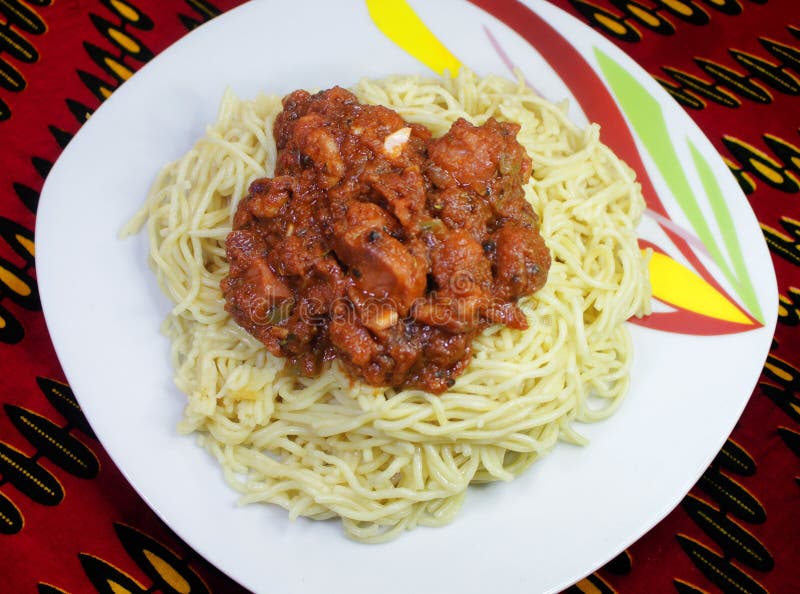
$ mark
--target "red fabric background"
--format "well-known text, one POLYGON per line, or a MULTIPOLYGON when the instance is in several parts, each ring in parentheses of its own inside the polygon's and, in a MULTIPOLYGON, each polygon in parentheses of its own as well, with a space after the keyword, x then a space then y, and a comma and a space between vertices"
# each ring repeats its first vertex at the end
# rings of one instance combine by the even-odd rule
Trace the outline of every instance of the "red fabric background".
MULTIPOLYGON (((2 45, 0 73, 18 71, 25 83, 13 84, 13 73, 0 81, 0 118, 0 154, 0 237, 0 278, 0 434, 0 592, 109 592, 112 582, 130 591, 182 591, 236 592, 243 591, 174 536, 133 491, 92 436, 81 430, 80 421, 45 398, 49 386, 69 398, 69 387, 47 381, 64 381, 34 294, 7 274, 35 279, 35 271, 19 237, 30 236, 35 224, 35 202, 50 164, 57 158, 65 141, 80 128, 79 112, 95 110, 103 98, 97 80, 112 92, 126 75, 92 59, 93 45, 132 72, 194 26, 240 3, 236 0, 60 0, 4 0, 0 2, 0 45, 14 33, 29 44, 2 45), (100 468, 84 479, 57 463, 12 420, 23 414, 43 420, 56 441, 77 440, 96 456, 100 468), (11 461, 24 459, 59 482, 64 497, 45 504, 16 478, 11 461), (145 51, 122 50, 105 34, 97 17, 120 27, 145 51), (136 550, 160 551, 177 574, 167 581, 136 550), (3 524, 4 500, 18 509, 21 525, 3 524), (8 332, 17 320, 23 335, 8 332)), ((714 80, 700 69, 696 58, 712 60, 760 85, 770 99, 760 104, 727 89, 741 104, 730 108, 695 91, 687 110, 738 174, 771 243, 783 307, 766 372, 723 452, 680 507, 609 565, 570 588, 570 592, 792 592, 800 581, 799 558, 800 420, 800 340, 796 331, 800 302, 800 228, 790 227, 800 216, 797 193, 800 186, 800 15, 795 0, 552 0, 556 4, 611 38, 654 76, 673 85, 679 84, 664 68, 677 69, 708 85, 714 80), (783 75, 784 86, 737 63, 731 50, 741 50, 768 62, 783 75), (708 14, 707 24, 690 24, 664 7, 679 5, 708 14), (732 151, 725 137, 738 139, 774 171, 759 170, 745 153, 732 151), (715 527, 729 530, 744 529, 754 540, 725 541, 715 527), (667 19, 675 30, 670 34, 654 31, 641 24, 667 19), (771 39, 789 48, 776 57, 758 39, 771 39), (764 519, 740 511, 736 501, 764 510, 764 519), (622 41, 613 33, 636 28, 639 40, 622 41), (706 502, 706 521, 689 511, 706 502)))

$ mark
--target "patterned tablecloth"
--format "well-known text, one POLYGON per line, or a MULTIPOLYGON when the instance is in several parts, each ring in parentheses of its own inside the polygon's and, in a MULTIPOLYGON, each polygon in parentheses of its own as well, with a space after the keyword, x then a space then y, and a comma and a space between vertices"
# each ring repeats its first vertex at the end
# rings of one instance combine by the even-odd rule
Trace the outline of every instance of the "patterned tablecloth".
MULTIPOLYGON (((0 401, 0 593, 112 592, 233 593, 244 591, 179 540, 140 499, 108 457, 85 420, 59 366, 45 327, 36 287, 34 229, 39 192, 53 162, 96 107, 141 66, 188 31, 241 3, 235 0, 0 0, 0 401)), ((552 0, 603 34, 638 61, 690 114, 714 144, 743 188, 762 226, 777 274, 780 303, 778 327, 764 371, 743 415, 721 452, 679 506, 649 533, 600 570, 571 587, 567 592, 667 592, 786 593, 800 591, 800 370, 800 335, 794 330, 800 321, 800 71, 800 4, 795 0, 552 0)))

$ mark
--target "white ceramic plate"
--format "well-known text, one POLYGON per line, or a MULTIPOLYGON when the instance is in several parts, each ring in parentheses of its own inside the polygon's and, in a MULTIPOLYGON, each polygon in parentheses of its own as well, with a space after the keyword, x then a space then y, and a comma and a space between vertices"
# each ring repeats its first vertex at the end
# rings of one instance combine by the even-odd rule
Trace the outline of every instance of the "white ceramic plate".
MULTIPOLYGON (((257 592, 486 592, 550 592, 568 586, 616 555, 674 508, 720 448, 751 394, 773 335, 777 299, 774 274, 759 227, 742 193, 711 145, 678 106, 638 66, 593 31, 544 1, 531 1, 528 9, 497 1, 492 10, 512 24, 513 28, 473 5, 459 2, 411 2, 417 15, 450 52, 427 53, 417 45, 419 23, 391 15, 380 30, 363 1, 343 2, 254 2, 219 17, 170 47, 115 92, 82 128, 51 171, 41 197, 36 233, 38 281, 47 322, 62 366, 90 422, 117 465, 150 506, 189 544, 237 581, 257 592), (175 433, 185 399, 172 384, 167 341, 157 330, 169 307, 147 266, 145 237, 119 241, 116 233, 141 204, 160 166, 184 153, 205 130, 226 87, 247 98, 261 91, 285 93, 296 88, 354 84, 362 76, 378 77, 393 73, 433 73, 420 59, 437 68, 454 56, 480 74, 505 72, 513 62, 547 99, 571 99, 571 115, 578 121, 599 120, 609 142, 638 169, 651 210, 640 232, 662 252, 656 281, 663 300, 649 326, 633 326, 636 356, 629 398, 613 419, 580 429, 592 439, 587 448, 562 445, 515 482, 471 490, 461 514, 447 528, 415 530, 386 545, 361 545, 345 539, 337 522, 289 521, 283 510, 267 506, 238 507, 215 462, 189 438, 175 433)), ((386 9, 372 3, 378 22, 386 9)))

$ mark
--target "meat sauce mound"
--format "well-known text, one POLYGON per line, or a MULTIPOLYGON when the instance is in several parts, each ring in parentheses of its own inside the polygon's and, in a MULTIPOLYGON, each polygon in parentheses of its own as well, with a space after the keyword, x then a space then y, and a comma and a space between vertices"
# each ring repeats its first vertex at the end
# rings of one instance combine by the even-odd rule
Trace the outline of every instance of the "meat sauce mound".
POLYGON ((274 177, 255 180, 238 206, 225 246, 231 272, 221 283, 227 310, 236 322, 264 344, 275 355, 289 358, 303 375, 316 376, 333 358, 339 358, 351 375, 375 386, 414 387, 438 394, 445 391, 470 362, 473 337, 491 323, 524 330, 528 323, 515 301, 540 289, 546 281, 551 257, 538 231, 538 218, 524 197, 522 185, 529 180, 532 162, 516 139, 519 126, 490 119, 480 127, 459 118, 444 136, 434 139, 426 127, 408 122, 387 107, 360 104, 352 92, 336 87, 313 95, 301 90, 286 96, 273 128, 278 150, 274 177))

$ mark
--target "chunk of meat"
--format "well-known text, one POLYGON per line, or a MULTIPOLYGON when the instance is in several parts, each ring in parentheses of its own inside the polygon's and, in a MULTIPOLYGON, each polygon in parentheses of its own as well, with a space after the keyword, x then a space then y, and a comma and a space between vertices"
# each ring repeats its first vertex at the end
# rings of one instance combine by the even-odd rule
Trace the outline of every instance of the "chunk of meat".
POLYGON ((228 238, 226 246, 226 253, 230 266, 229 276, 223 281, 225 287, 231 287, 235 285, 246 285, 255 296, 271 303, 292 296, 290 289, 279 279, 262 258, 264 247, 263 241, 251 231, 232 231, 228 238))
POLYGON ((496 245, 495 262, 496 269, 495 280, 495 288, 498 296, 504 299, 513 299, 535 292, 545 284, 551 261, 550 254, 541 236, 530 232, 530 229, 514 224, 508 224, 496 231, 494 239, 496 245))
POLYGON ((287 148, 296 151, 299 155, 300 162, 309 164, 317 173, 316 179, 322 188, 330 188, 336 185, 343 177, 346 170, 342 155, 339 149, 338 143, 333 131, 329 130, 324 124, 324 117, 316 112, 300 117, 293 125, 293 137, 287 148))
POLYGON ((443 391, 453 386, 456 378, 467 366, 471 357, 471 343, 476 332, 458 333, 454 334, 440 329, 435 329, 429 337, 423 351, 423 355, 428 364, 419 369, 416 381, 431 386, 434 391, 443 391))
POLYGON ((220 285, 226 300, 226 309, 239 324, 260 338, 264 337, 273 342, 270 336, 264 334, 264 326, 272 323, 274 319, 272 315, 276 307, 293 297, 292 291, 274 272, 263 257, 265 251, 265 243, 257 234, 247 230, 239 230, 230 233, 227 240, 226 253, 230 266, 229 274, 220 285))
POLYGON ((353 203, 348 211, 348 223, 358 220, 357 224, 348 224, 346 229, 334 238, 334 246, 339 259, 348 266, 357 286, 372 296, 384 300, 391 300, 393 307, 403 315, 406 315, 414 301, 425 293, 427 267, 425 262, 411 253, 402 243, 390 235, 387 231, 390 226, 389 216, 376 205, 368 203, 353 203))
POLYGON ((282 176, 271 179, 260 179, 253 182, 249 189, 249 198, 246 208, 242 210, 248 212, 255 217, 267 219, 277 217, 290 199, 297 185, 294 179, 289 176, 282 176))
POLYGON ((445 329, 451 332, 470 332, 481 324, 481 313, 491 302, 492 275, 490 262, 485 256, 481 246, 467 231, 457 230, 449 233, 432 251, 432 276, 436 285, 436 290, 428 299, 416 305, 413 314, 416 319, 427 324, 445 329))
POLYGON ((383 201, 387 204, 387 208, 404 227, 415 227, 419 220, 427 216, 426 205, 426 196, 424 179, 417 165, 405 168, 399 172, 389 172, 382 174, 372 173, 365 176, 365 180, 383 201))
POLYGON ((331 342, 337 349, 339 354, 345 358, 345 362, 357 367, 363 367, 369 364, 379 353, 381 349, 378 343, 366 327, 352 315, 352 311, 345 306, 335 313, 331 320, 329 327, 329 335, 331 342))
POLYGON ((485 256, 482 246, 465 230, 453 230, 432 250, 432 274, 437 286, 437 293, 441 295, 450 295, 458 297, 470 297, 486 295, 491 288, 492 280, 491 266, 489 261, 485 256))
POLYGON ((488 182, 497 174, 519 176, 525 181, 525 177, 530 175, 531 161, 521 146, 514 140, 519 129, 517 124, 500 123, 491 117, 483 126, 474 126, 461 117, 444 136, 431 142, 428 151, 431 164, 441 171, 448 173, 452 181, 440 173, 435 181, 439 187, 444 188, 451 186, 453 182, 469 188, 480 195, 486 195, 488 182))
POLYGON ((479 196, 460 187, 451 187, 444 190, 431 194, 431 207, 438 212, 441 219, 450 229, 463 229, 469 231, 473 238, 481 243, 485 238, 492 219, 492 212, 487 202, 479 196))
POLYGON ((350 119, 349 133, 353 135, 355 141, 369 150, 382 161, 391 164, 391 160, 396 159, 414 145, 409 144, 410 137, 414 132, 397 113, 383 106, 375 106, 368 109, 356 110, 350 119), (387 138, 394 135, 404 128, 409 128, 409 135, 406 141, 401 144, 396 152, 387 153, 386 148, 387 138))

